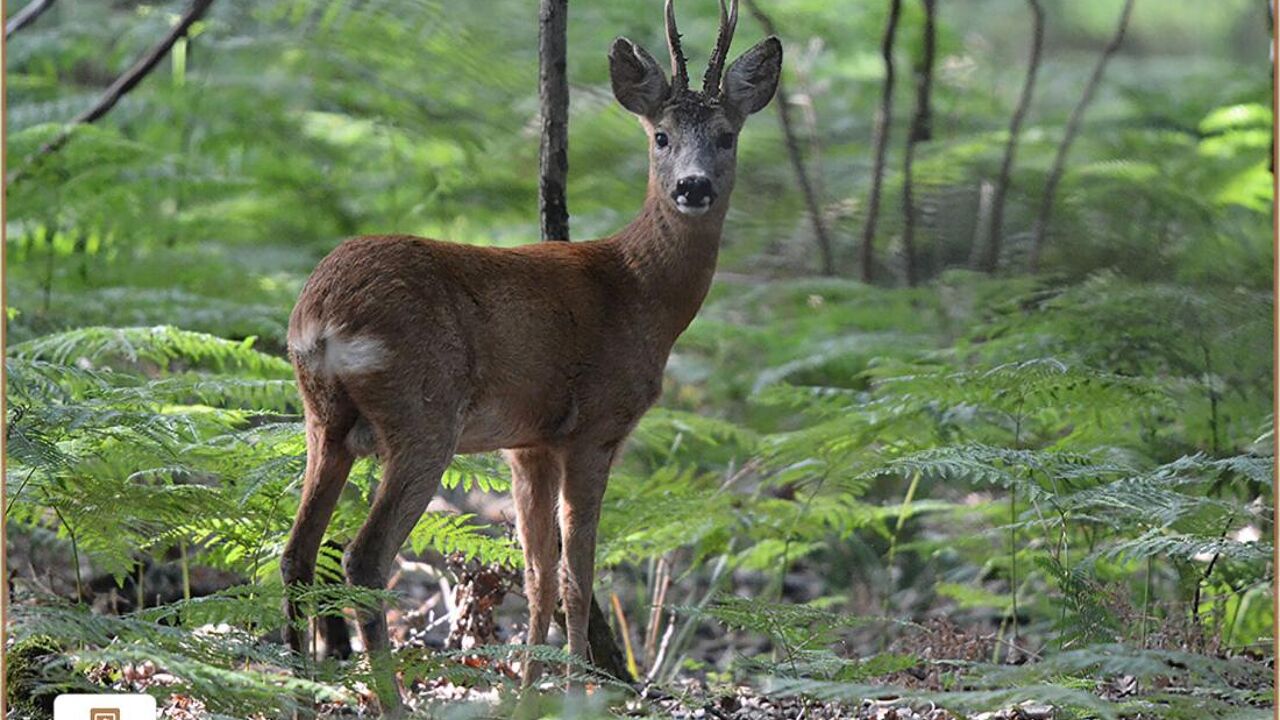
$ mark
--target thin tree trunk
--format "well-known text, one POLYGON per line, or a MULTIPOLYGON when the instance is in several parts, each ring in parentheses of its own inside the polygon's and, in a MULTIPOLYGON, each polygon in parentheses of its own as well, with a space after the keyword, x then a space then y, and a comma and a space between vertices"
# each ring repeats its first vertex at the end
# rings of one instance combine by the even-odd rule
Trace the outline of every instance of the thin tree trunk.
POLYGON ((7 179, 7 183, 11 183, 22 177, 42 158, 62 148, 71 138, 76 127, 99 120, 112 110, 122 98, 136 87, 164 58, 180 38, 185 37, 193 24, 204 16, 214 0, 192 0, 191 5, 161 41, 142 56, 107 88, 95 103, 70 121, 59 135, 39 149, 24 165, 7 179))
POLYGON ((54 4, 55 0, 33 0, 5 22, 5 39, 7 39, 33 22, 54 4))
POLYGON ((1135 0, 1125 0, 1113 37, 1104 50, 1085 88, 1081 99, 1073 111, 1067 125, 1047 182, 1033 229, 1029 262, 1029 272, 1038 273, 1057 187, 1061 180, 1069 151, 1082 125, 1084 115, 1100 84, 1109 61, 1119 49, 1126 33, 1135 0))
POLYGON ((903 240, 905 275, 908 286, 914 287, 918 281, 915 252, 915 224, 916 212, 912 174, 916 144, 932 139, 932 121, 931 94, 936 52, 936 0, 922 0, 925 14, 922 61, 915 67, 916 107, 904 154, 903 201, 902 205, 904 216, 903 240))
POLYGON ((541 0, 539 18, 539 92, 542 126, 540 156, 540 179, 539 196, 541 231, 542 240, 569 241, 569 216, 567 208, 566 187, 568 168, 568 125, 569 91, 567 79, 567 24, 568 0, 541 0))
POLYGON ((880 205, 888 142, 892 117, 892 100, 895 77, 893 55, 897 28, 901 13, 901 0, 890 0, 889 15, 882 41, 881 51, 886 73, 883 85, 881 104, 875 120, 875 152, 870 191, 860 250, 861 279, 869 284, 873 279, 874 241, 880 205))
MULTIPOLYGON (((789 157, 807 208, 821 260, 821 273, 830 276, 835 274, 834 259, 832 242, 821 212, 821 204, 816 190, 810 179, 795 131, 785 88, 780 77, 777 89, 778 100, 775 102, 789 157)), ((764 13, 754 0, 746 0, 747 7, 763 28, 767 35, 779 35, 770 17, 764 13)))
POLYGON ((1044 36, 1044 11, 1039 0, 1027 0, 1033 15, 1032 38, 1029 61, 1022 92, 1010 123, 1008 139, 999 175, 995 184, 989 238, 977 269, 993 274, 997 269, 1003 241, 1005 203, 1022 127, 1030 107, 1041 62, 1044 36))
POLYGON ((978 187, 975 217, 970 239, 970 245, 969 266, 973 268, 980 267, 990 226, 992 197, 994 193, 992 182, 985 180, 981 180, 978 187))
MULTIPOLYGON (((542 126, 540 152, 539 208, 542 241, 566 241, 570 240, 567 201, 569 88, 567 78, 567 28, 568 0, 541 0, 539 16, 539 94, 542 126)), ((624 656, 612 634, 605 616, 592 593, 588 629, 588 638, 593 664, 618 679, 630 679, 624 656)), ((556 613, 557 622, 563 627, 563 615, 556 613)))

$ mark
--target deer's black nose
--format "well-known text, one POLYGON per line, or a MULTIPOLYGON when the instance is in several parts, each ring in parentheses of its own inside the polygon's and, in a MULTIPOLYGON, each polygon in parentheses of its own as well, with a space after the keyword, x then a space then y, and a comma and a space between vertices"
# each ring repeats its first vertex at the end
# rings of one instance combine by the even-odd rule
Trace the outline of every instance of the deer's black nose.
POLYGON ((677 181, 675 192, 671 194, 673 199, 681 208, 700 209, 709 207, 717 197, 710 178, 702 175, 694 175, 681 178, 677 181))

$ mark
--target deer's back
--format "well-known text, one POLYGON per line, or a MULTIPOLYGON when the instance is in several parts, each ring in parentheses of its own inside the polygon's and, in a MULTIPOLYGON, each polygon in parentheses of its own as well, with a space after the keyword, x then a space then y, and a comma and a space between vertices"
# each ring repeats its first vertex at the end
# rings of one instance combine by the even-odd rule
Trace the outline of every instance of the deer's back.
POLYGON ((588 433, 624 435, 657 395, 669 346, 654 341, 636 301, 635 282, 610 241, 536 244, 506 249, 469 246, 402 236, 372 236, 347 240, 323 260, 305 285, 290 321, 290 346, 295 360, 341 381, 359 406, 362 387, 382 397, 423 396, 438 404, 457 403, 464 413, 460 451, 477 451, 563 440, 588 433))

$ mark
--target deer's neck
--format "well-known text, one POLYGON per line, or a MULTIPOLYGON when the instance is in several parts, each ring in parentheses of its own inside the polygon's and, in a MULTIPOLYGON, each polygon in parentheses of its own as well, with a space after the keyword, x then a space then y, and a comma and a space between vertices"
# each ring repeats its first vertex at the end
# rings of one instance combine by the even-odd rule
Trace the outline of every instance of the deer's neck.
POLYGON ((653 323, 652 329, 659 339, 672 344, 693 319, 705 298, 713 277, 721 238, 726 203, 722 203, 703 216, 691 218, 676 211, 651 186, 644 206, 637 218, 615 236, 626 266, 637 280, 646 311, 646 319, 653 323))

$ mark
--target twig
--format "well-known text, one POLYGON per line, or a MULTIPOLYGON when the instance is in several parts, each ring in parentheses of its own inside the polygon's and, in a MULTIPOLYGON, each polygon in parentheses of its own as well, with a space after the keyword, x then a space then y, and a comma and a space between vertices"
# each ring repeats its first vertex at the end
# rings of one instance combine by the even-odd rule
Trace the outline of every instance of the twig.
POLYGON ((895 78, 893 51, 898 23, 901 13, 901 0, 890 0, 889 15, 882 40, 881 51, 886 73, 882 91, 881 103, 875 121, 874 141, 875 153, 870 192, 862 236, 861 253, 861 280, 868 283, 873 280, 874 240, 878 218, 892 115, 892 100, 895 78))
MULTIPOLYGON (((1193 624, 1198 626, 1200 622, 1199 608, 1201 603, 1203 585, 1210 577, 1221 554, 1220 550, 1214 553, 1201 576, 1196 582, 1192 602, 1191 611, 1193 624)), ((1225 540, 1236 518, 1233 512, 1229 517, 1219 537, 1225 540)))
POLYGON ((569 92, 567 80, 566 40, 568 4, 567 0, 541 0, 539 15, 539 94, 542 125, 539 168, 540 174, 539 200, 542 240, 569 241, 569 216, 567 208, 566 189, 568 166, 568 118, 569 92))
MULTIPOLYGON (((718 558, 708 582, 708 587, 706 592, 676 633, 673 646, 678 649, 683 646, 689 635, 700 620, 700 613, 714 598, 719 592, 721 579, 728 576, 724 573, 728 564, 729 558, 735 549, 737 538, 733 537, 729 541, 724 553, 718 558)), ((665 658, 664 662, 658 665, 662 670, 657 672, 651 671, 652 677, 660 677, 667 668, 662 666, 668 664, 665 658)), ((690 602, 696 594, 696 589, 690 597, 690 602)), ((664 639, 663 646, 667 644, 664 639)), ((674 671, 674 667, 669 668, 674 671)))
MULTIPOLYGON (((833 245, 821 211, 821 205, 816 188, 810 178, 793 125, 787 93, 780 77, 777 91, 779 102, 775 103, 788 154, 807 208, 821 260, 821 273, 829 277, 835 274, 833 245)), ((778 32, 771 19, 758 5, 754 0, 746 0, 746 6, 763 28, 767 35, 777 36, 778 32)))
POLYGON ((658 558, 654 575, 654 584, 655 588, 645 635, 644 648, 644 655, 646 660, 651 666, 655 661, 659 630, 661 624, 666 595, 671 584, 670 571, 670 565, 666 555, 658 558))
POLYGON ((1009 134, 1000 171, 994 190, 989 238, 979 268, 988 273, 994 273, 998 266, 1002 243, 1005 202, 1022 127, 1030 107, 1041 61, 1044 36, 1044 11, 1039 0, 1027 0, 1033 14, 1032 41, 1027 71, 1021 95, 1010 123, 1009 134))
POLYGON ((1083 122, 1084 115, 1101 83, 1106 67, 1121 45, 1125 36, 1135 0, 1125 0, 1115 33, 1100 58, 1070 118, 1050 172, 1033 229, 1028 270, 1033 273, 1038 272, 1057 187, 1064 172, 1067 156, 1083 122))
POLYGON ((932 136, 931 92, 936 52, 936 0, 922 0, 925 13, 922 62, 915 67, 916 93, 916 107, 904 154, 902 210, 904 214, 903 243, 905 278, 908 286, 915 286, 918 281, 914 246, 916 209, 914 199, 913 166, 916 143, 930 140, 932 136))
POLYGON ((94 104, 71 120, 55 138, 41 147, 24 165, 7 178, 7 184, 11 184, 28 174, 37 162, 46 156, 62 148, 70 140, 77 126, 94 123, 112 110, 124 96, 136 87, 161 61, 181 38, 186 37, 192 25, 204 16, 214 0, 192 0, 191 5, 165 37, 140 58, 108 87, 94 104))
POLYGON ((675 615, 669 616, 667 627, 663 634, 653 661, 649 671, 646 676, 646 681, 652 683, 656 679, 664 661, 673 635, 675 630, 675 615))
POLYGON ((630 637, 629 625, 627 621, 617 593, 610 592, 612 609, 618 622, 619 632, 622 636, 627 667, 632 679, 640 676, 630 637))
POLYGON ((5 39, 7 40, 16 33, 30 25, 54 4, 55 0, 33 0, 5 22, 5 39))

